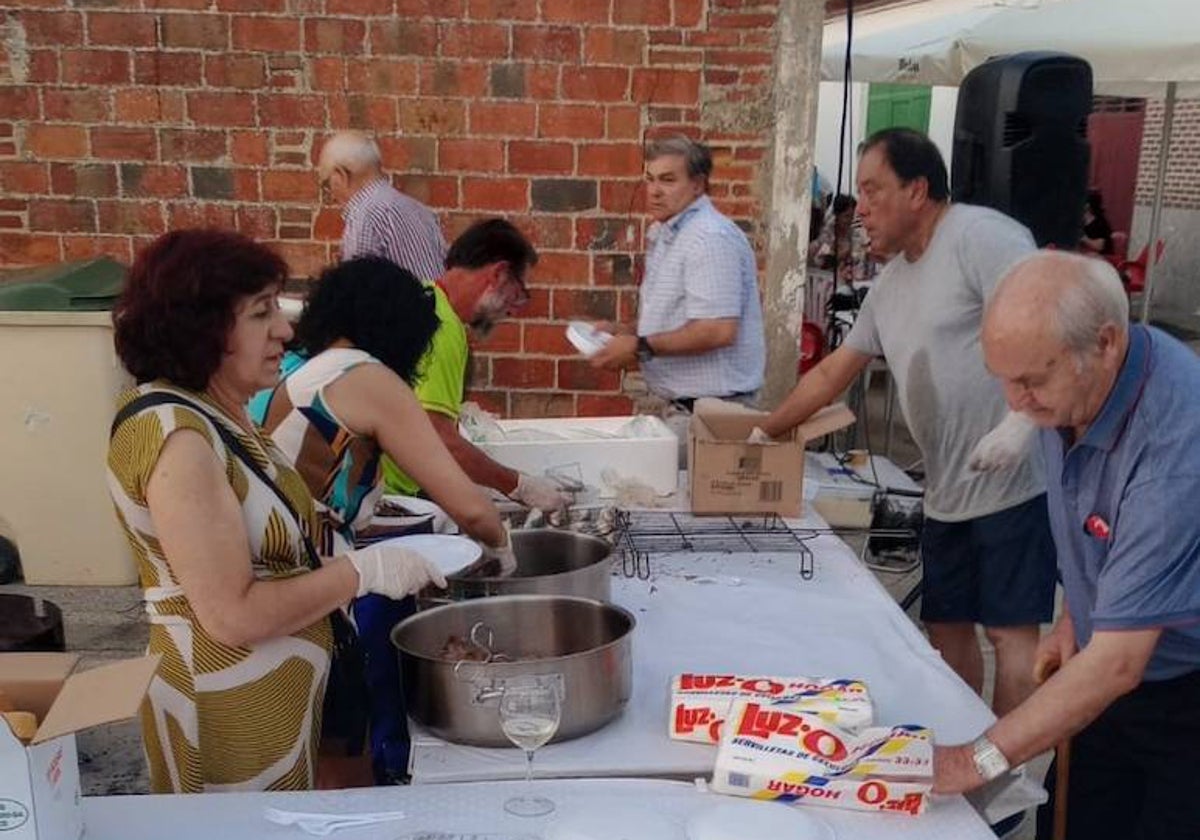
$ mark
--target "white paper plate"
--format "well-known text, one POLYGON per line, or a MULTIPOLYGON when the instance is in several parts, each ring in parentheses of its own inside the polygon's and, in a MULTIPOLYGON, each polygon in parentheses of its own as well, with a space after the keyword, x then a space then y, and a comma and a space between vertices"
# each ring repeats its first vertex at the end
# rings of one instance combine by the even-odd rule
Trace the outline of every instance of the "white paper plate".
POLYGON ((643 807, 620 807, 616 811, 591 807, 573 807, 568 811, 564 811, 545 832, 545 840, 652 840, 686 840, 682 828, 675 822, 659 813, 643 807))
POLYGON ((465 537, 442 534, 411 534, 380 541, 375 545, 401 547, 418 552, 432 562, 443 574, 448 576, 463 570, 479 560, 482 555, 482 548, 472 540, 465 537))
POLYGON ((732 799, 712 806, 690 817, 687 824, 687 840, 809 840, 836 840, 835 831, 823 820, 803 807, 770 802, 732 799))
POLYGON ((613 336, 609 333, 597 329, 587 321, 571 321, 566 328, 566 337, 575 348, 585 356, 590 357, 601 350, 613 336))

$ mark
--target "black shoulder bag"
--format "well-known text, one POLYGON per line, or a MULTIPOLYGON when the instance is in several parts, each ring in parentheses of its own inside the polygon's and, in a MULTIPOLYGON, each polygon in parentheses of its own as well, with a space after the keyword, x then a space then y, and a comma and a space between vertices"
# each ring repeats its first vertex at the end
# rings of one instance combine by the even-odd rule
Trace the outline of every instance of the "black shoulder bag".
MULTIPOLYGON (((322 735, 345 741, 347 755, 358 755, 363 752, 369 721, 369 706, 367 689, 365 652, 353 625, 341 609, 330 612, 333 641, 331 664, 324 697, 322 735)), ((288 498, 231 431, 207 410, 186 398, 164 391, 155 391, 136 398, 126 405, 116 414, 110 429, 110 438, 126 419, 148 408, 162 404, 181 404, 205 416, 217 431, 225 446, 247 466, 263 484, 270 488, 295 520, 302 537, 308 566, 313 570, 321 568, 319 555, 304 526, 304 522, 288 498)))

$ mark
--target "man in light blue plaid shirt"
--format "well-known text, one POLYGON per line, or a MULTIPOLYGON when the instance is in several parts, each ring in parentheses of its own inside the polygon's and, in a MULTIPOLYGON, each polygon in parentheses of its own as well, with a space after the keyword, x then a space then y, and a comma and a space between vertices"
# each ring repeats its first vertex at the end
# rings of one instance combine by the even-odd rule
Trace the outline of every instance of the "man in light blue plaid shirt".
POLYGON ((623 368, 639 361, 650 391, 689 412, 698 397, 717 397, 751 403, 764 380, 765 343, 754 253, 744 233, 731 220, 716 210, 706 193, 713 162, 709 148, 684 136, 671 136, 651 142, 646 153, 647 205, 655 224, 650 228, 645 274, 640 291, 637 329, 603 324, 617 335, 591 360, 596 367, 623 368))

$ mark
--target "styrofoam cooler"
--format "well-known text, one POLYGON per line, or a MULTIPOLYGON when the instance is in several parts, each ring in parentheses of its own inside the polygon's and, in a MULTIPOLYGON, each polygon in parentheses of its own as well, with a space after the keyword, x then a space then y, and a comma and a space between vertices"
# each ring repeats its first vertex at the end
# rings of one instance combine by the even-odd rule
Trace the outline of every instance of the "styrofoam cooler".
POLYGON ((617 490, 603 478, 606 473, 623 481, 633 480, 649 486, 659 495, 668 495, 676 491, 678 482, 678 438, 659 418, 650 416, 640 418, 640 434, 636 437, 616 437, 634 418, 626 416, 497 420, 497 424, 507 435, 528 430, 562 435, 573 439, 522 439, 476 441, 476 445, 500 463, 517 470, 536 475, 550 474, 578 479, 604 497, 613 497, 617 490), (595 437, 584 437, 590 430, 597 433, 595 437))

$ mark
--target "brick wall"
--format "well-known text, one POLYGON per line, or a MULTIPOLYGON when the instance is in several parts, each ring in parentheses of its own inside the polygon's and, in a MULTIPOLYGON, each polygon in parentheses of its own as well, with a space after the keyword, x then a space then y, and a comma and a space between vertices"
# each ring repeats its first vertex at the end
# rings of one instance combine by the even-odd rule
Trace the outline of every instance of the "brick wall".
MULTIPOLYGON (((1172 134, 1167 162, 1167 173, 1164 191, 1164 207, 1169 208, 1193 210, 1200 209, 1200 100, 1177 100, 1175 107, 1172 134)), ((1153 198, 1163 120, 1163 100, 1149 100, 1146 104, 1146 111, 1135 202, 1139 205, 1151 205, 1153 198)))
POLYGON ((755 236, 767 135, 775 0, 74 0, 0 0, 0 267, 109 254, 128 262, 139 245, 170 228, 214 224, 238 229, 277 246, 297 276, 309 276, 334 257, 342 223, 335 208, 321 207, 311 161, 323 135, 342 127, 374 129, 397 185, 439 212, 449 238, 482 214, 505 214, 529 232, 542 253, 531 304, 521 320, 502 325, 474 357, 474 393, 487 406, 514 416, 627 412, 632 401, 618 374, 594 371, 574 354, 562 335, 567 319, 629 317, 634 309, 642 243, 641 146, 647 133, 679 129, 705 137, 717 152, 713 197, 755 236))

